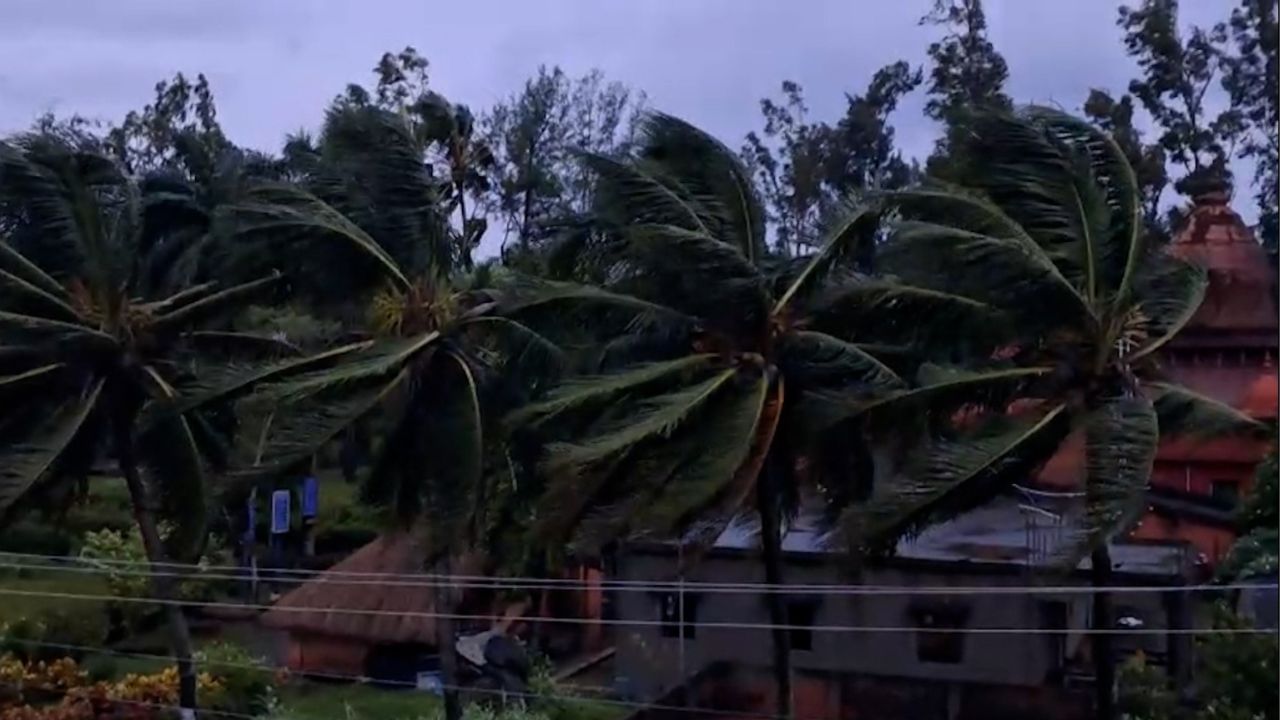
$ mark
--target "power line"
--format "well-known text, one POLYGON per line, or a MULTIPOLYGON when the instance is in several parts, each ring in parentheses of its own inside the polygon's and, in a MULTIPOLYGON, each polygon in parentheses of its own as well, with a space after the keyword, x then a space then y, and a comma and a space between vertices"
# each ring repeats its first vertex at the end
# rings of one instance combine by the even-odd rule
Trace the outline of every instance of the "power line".
MULTIPOLYGON (((1101 592, 1120 594, 1180 592, 1218 592, 1249 589, 1276 589, 1276 584, 1239 583, 1216 585, 1141 585, 1095 587, 1087 585, 1052 586, 1044 585, 1018 586, 916 586, 736 583, 685 581, 682 586, 689 592, 724 593, 862 595, 961 595, 1090 594, 1101 592)), ((602 580, 595 582, 576 579, 537 578, 521 576, 497 577, 457 574, 409 573, 385 573, 329 570, 267 569, 268 573, 287 579, 295 575, 307 578, 321 577, 323 582, 339 585, 389 585, 403 587, 435 587, 443 582, 452 587, 486 589, 571 589, 588 588, 626 592, 678 591, 682 585, 679 581, 649 580, 602 580)), ((129 568, 147 568, 152 565, 145 561, 106 560, 20 553, 0 553, 0 558, 15 557, 43 560, 47 564, 0 563, 0 568, 198 579, 248 580, 243 567, 160 562, 153 565, 160 568, 182 568, 173 571, 135 570, 129 568), (107 570, 104 566, 126 568, 122 570, 107 570), (216 570, 234 570, 234 573, 212 572, 216 570), (67 563, 80 563, 81 567, 70 567, 67 563)))
MULTIPOLYGON (((1025 635, 1197 635, 1276 634, 1275 630, 1252 628, 1182 628, 1156 629, 1144 628, 1130 629, 1108 628, 1057 629, 1045 628, 933 628, 886 626, 813 625, 717 622, 695 622, 698 627, 708 629, 779 630, 801 630, 819 632, 913 633, 917 632, 998 635, 1020 634, 1025 635)), ((340 615, 410 617, 494 622, 498 619, 496 615, 378 610, 354 608, 298 607, 245 603, 209 602, 176 599, 169 600, 147 597, 122 597, 110 595, 67 593, 47 591, 30 591, 0 588, 0 595, 5 595, 138 604, 171 605, 183 607, 222 608, 241 610, 272 610, 289 613, 323 613, 340 615)), ((674 624, 663 620, 539 617, 537 622, 568 624, 643 627, 660 627, 674 624)))

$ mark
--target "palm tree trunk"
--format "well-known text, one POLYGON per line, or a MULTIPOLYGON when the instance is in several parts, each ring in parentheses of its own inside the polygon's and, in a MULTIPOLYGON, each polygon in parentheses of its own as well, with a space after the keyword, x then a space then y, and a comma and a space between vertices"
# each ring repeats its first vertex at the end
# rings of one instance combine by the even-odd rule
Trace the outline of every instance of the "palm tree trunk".
MULTIPOLYGON (((1107 631, 1093 635, 1093 658, 1095 674, 1096 720, 1114 720, 1114 696, 1116 676, 1112 637, 1107 631)), ((1101 590, 1111 584, 1112 566, 1108 547, 1104 544, 1091 553, 1091 582, 1093 589, 1093 629, 1108 631, 1115 627, 1111 594, 1101 590)))
POLYGON ((446 720, 462 720, 462 708, 459 694, 458 667, 456 644, 456 633, 452 615, 457 610, 450 578, 452 563, 447 554, 438 566, 439 578, 435 586, 435 604, 437 609, 436 630, 436 639, 440 660, 443 689, 442 694, 444 702, 446 720))
POLYGON ((170 636, 170 644, 177 666, 179 681, 179 699, 180 713, 184 720, 194 720, 197 707, 197 679, 193 660, 192 643, 186 618, 180 606, 173 603, 177 598, 177 587, 173 577, 165 574, 173 571, 163 566, 167 561, 150 496, 139 475, 129 423, 116 422, 115 441, 119 467, 127 485, 134 515, 152 572, 151 581, 154 596, 162 601, 170 636))
MULTIPOLYGON (((775 487, 776 475, 773 468, 767 465, 757 484, 757 508, 761 523, 761 541, 766 584, 779 587, 783 582, 782 555, 781 514, 775 487)), ((780 718, 790 718, 792 713, 790 639, 787 626, 786 597, 781 593, 772 590, 766 594, 773 644, 773 666, 776 690, 776 715, 780 718)))

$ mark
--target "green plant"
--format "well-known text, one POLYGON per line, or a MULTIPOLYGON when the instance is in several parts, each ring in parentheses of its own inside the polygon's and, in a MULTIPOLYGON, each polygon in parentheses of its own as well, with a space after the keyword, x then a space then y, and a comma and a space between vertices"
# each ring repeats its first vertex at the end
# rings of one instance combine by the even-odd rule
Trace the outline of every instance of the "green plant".
POLYGON ((273 669, 266 667, 266 659, 254 656, 241 646, 227 642, 216 642, 204 647, 195 653, 195 659, 204 671, 218 679, 223 689, 216 707, 227 712, 257 715, 265 712, 273 705, 275 698, 276 675, 273 669))
POLYGON ((1191 720, 1179 705, 1176 693, 1171 689, 1165 672, 1148 664, 1144 655, 1140 651, 1126 660, 1118 669, 1117 709, 1122 720, 1191 720))

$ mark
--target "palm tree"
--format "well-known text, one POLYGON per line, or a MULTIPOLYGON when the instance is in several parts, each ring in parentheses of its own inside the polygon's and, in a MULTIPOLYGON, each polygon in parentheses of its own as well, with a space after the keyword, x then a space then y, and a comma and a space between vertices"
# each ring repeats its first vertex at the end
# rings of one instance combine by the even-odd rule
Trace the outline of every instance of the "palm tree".
MULTIPOLYGON (((329 276, 360 258, 384 284, 367 302, 367 321, 357 352, 330 366, 264 387, 257 397, 271 407, 255 456, 263 462, 238 474, 243 481, 262 481, 306 464, 322 446, 364 424, 374 424, 382 438, 362 486, 367 500, 393 510, 397 521, 427 535, 429 554, 423 562, 446 576, 459 559, 486 550, 500 506, 493 499, 505 493, 496 474, 487 471, 486 419, 491 403, 504 403, 503 393, 530 368, 554 368, 559 350, 522 324, 496 313, 493 294, 477 286, 485 273, 463 276, 456 270, 469 264, 469 257, 439 240, 447 236, 447 214, 418 155, 420 145, 402 118, 383 109, 347 107, 333 113, 303 184, 325 197, 295 185, 265 184, 254 189, 227 216, 243 240, 258 239, 254 254, 287 253, 317 239, 340 240, 346 254, 332 256, 329 276), (367 147, 367 154, 348 152, 347 147, 367 147)), ((440 584, 438 631, 448 718, 460 718, 453 625, 449 616, 459 601, 445 583, 440 584)), ((210 393, 237 386, 249 376, 232 374, 208 385, 210 393)))
MULTIPOLYGON (((874 501, 847 514, 846 530, 854 543, 897 535, 986 501, 1055 452, 1071 432, 1083 435, 1086 505, 1077 553, 1070 553, 1070 567, 1088 553, 1093 585, 1106 588, 1112 567, 1107 541, 1127 529, 1144 506, 1144 492, 1161 435, 1218 432, 1254 426, 1251 420, 1228 407, 1161 379, 1156 353, 1188 323, 1205 294, 1206 272, 1145 243, 1140 198, 1131 166, 1112 138, 1081 120, 1052 109, 1032 107, 1015 114, 1002 113, 977 115, 966 133, 964 187, 935 185, 881 195, 873 201, 889 235, 881 254, 882 266, 907 281, 982 303, 996 311, 990 322, 999 351, 987 353, 985 363, 968 369, 971 376, 1020 375, 1019 385, 987 398, 988 413, 971 412, 968 430, 938 439, 909 481, 887 485, 874 501)), ((1094 636, 1098 717, 1113 717, 1114 659, 1107 634, 1094 636)), ((1110 594, 1095 592, 1093 623, 1099 629, 1112 629, 1110 594)), ((853 397, 845 404, 851 412, 860 406, 853 397)))
MULTIPOLYGON (((963 331, 986 313, 982 305, 953 295, 863 277, 850 270, 854 246, 874 214, 858 214, 832 227, 822 252, 799 260, 779 260, 767 254, 762 208, 748 174, 732 151, 695 127, 670 116, 654 114, 643 123, 644 143, 636 156, 617 159, 589 154, 583 159, 599 178, 593 230, 569 237, 585 275, 606 279, 590 299, 580 289, 572 306, 558 304, 552 321, 561 325, 580 321, 605 333, 620 331, 597 356, 598 372, 570 379, 542 400, 516 412, 509 420, 550 440, 540 466, 551 487, 539 507, 540 533, 548 544, 567 543, 588 554, 617 539, 639 536, 677 538, 688 561, 694 561, 744 509, 759 517, 765 580, 772 584, 784 583, 781 543, 786 521, 807 488, 823 494, 837 511, 871 490, 865 453, 850 464, 850 423, 833 421, 829 397, 881 398, 909 387, 901 375, 878 357, 877 334, 923 345, 963 331), (611 312, 587 314, 607 292, 611 312), (922 323, 928 313, 947 323, 922 323)), ((779 716, 791 715, 790 660, 785 597, 774 592, 769 596, 779 716)), ((546 308, 537 288, 506 305, 518 319, 546 308)), ((553 285, 558 301, 576 293, 553 285)))
MULTIPOLYGON (((187 563, 199 557, 206 539, 206 467, 224 442, 205 413, 208 403, 179 402, 179 387, 190 381, 212 349, 251 348, 255 353, 288 350, 269 338, 224 331, 216 321, 281 284, 278 272, 236 285, 207 282, 156 295, 150 272, 158 267, 143 216, 140 190, 106 157, 51 136, 31 135, 0 145, 0 341, 4 346, 0 385, 0 519, 6 519, 69 481, 84 481, 93 460, 109 447, 126 483, 147 556, 154 569, 166 562, 187 563), (172 532, 164 538, 159 520, 171 522, 172 532)), ((187 623, 178 605, 164 605, 180 675, 182 708, 195 709, 195 680, 187 623)), ((155 595, 161 600, 174 599, 175 583, 169 573, 152 576, 155 595)))

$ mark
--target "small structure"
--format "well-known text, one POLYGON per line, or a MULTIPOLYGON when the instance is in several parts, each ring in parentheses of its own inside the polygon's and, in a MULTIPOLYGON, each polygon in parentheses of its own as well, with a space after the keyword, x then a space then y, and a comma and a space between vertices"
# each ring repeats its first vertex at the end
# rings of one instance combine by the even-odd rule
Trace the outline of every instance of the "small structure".
MULTIPOLYGON (((324 572, 283 596, 261 619, 263 625, 287 632, 288 638, 284 661, 290 669, 296 672, 379 678, 389 673, 412 676, 412 671, 424 655, 433 654, 437 645, 435 588, 426 577, 402 577, 423 574, 426 553, 423 540, 416 534, 401 531, 384 534, 324 572)), ((458 612, 464 614, 483 612, 483 599, 469 595, 458 612)))
MULTIPOLYGON (((1032 492, 1003 499, 939 525, 899 544, 896 556, 850 577, 848 555, 826 542, 815 514, 799 516, 783 538, 795 710, 798 717, 875 717, 883 720, 1040 718, 1071 720, 1088 716, 1092 619, 1087 557, 1073 573, 1061 569, 1064 556, 1081 534, 1080 498, 1032 492), (1025 592, 1027 586, 1044 585, 1040 591, 1025 592)), ((670 544, 650 543, 625 547, 616 579, 633 583, 614 592, 622 626, 618 630, 617 681, 645 700, 675 701, 747 714, 772 712, 771 638, 766 597, 746 584, 764 582, 757 540, 749 523, 731 526, 685 579, 687 589, 670 584, 676 553, 670 544), (668 583, 646 591, 643 581, 668 583)), ((1185 635, 1164 630, 1185 627, 1186 591, 1180 590, 1192 569, 1189 550, 1183 543, 1123 543, 1112 545, 1115 584, 1163 588, 1153 592, 1115 592, 1116 631, 1141 627, 1141 631, 1115 636, 1119 652, 1142 650, 1152 662, 1167 664, 1174 673, 1187 663, 1189 646, 1185 635)))

